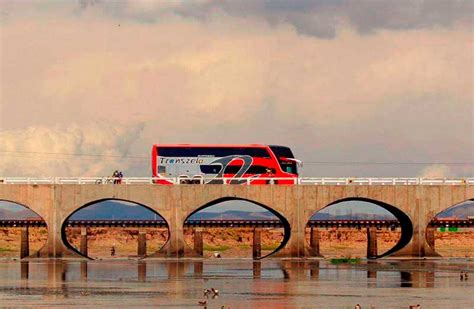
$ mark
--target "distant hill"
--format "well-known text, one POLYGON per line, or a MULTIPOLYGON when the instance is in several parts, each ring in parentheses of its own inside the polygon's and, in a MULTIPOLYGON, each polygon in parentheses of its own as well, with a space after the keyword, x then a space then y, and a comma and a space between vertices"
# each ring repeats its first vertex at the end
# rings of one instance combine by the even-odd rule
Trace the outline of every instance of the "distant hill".
POLYGON ((151 210, 147 208, 137 205, 133 205, 115 202, 116 201, 105 201, 100 203, 99 203, 82 209, 73 214, 70 219, 73 220, 147 220, 160 219, 161 217, 151 210))
POLYGON ((449 209, 438 216, 439 218, 448 217, 456 217, 460 219, 467 219, 467 216, 474 216, 474 201, 468 201, 456 207, 449 209))
POLYGON ((41 218, 36 213, 26 208, 23 209, 18 211, 13 211, 4 209, 0 209, 0 219, 7 220, 18 220, 36 218, 41 218))
POLYGON ((394 215, 377 214, 358 213, 339 215, 335 215, 327 213, 317 213, 310 218, 313 220, 395 220, 396 218, 394 215))
POLYGON ((272 213, 268 211, 260 212, 253 212, 243 211, 231 210, 227 211, 218 213, 214 212, 206 212, 204 211, 194 214, 188 218, 191 220, 276 220, 279 218, 272 213))

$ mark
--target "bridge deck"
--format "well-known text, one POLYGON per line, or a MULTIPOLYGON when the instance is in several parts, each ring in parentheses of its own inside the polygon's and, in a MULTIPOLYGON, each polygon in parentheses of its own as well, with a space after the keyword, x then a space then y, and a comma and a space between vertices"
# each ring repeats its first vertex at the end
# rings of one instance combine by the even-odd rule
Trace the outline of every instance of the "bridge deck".
POLYGON ((416 178, 412 177, 402 178, 374 178, 370 177, 366 178, 328 177, 324 177, 274 178, 265 178, 261 177, 257 178, 209 178, 201 177, 193 178, 183 177, 169 178, 147 177, 127 177, 123 178, 101 177, 0 177, 0 184, 90 184, 113 185, 117 182, 121 184, 131 184, 135 185, 140 184, 155 184, 162 183, 178 185, 183 184, 206 184, 210 181, 220 180, 222 185, 229 184, 233 181, 243 181, 242 185, 251 184, 253 180, 265 180, 269 185, 278 184, 279 181, 301 185, 474 185, 474 178, 451 179, 441 178, 416 178))

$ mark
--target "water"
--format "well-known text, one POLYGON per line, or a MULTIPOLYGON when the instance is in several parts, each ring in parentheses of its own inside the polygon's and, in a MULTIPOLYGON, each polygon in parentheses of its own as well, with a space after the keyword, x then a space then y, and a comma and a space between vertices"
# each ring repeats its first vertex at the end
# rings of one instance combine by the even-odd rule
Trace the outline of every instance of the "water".
POLYGON ((77 306, 93 308, 109 306, 124 307, 129 306, 140 307, 199 308, 198 301, 207 300, 208 308, 292 308, 352 308, 358 303, 364 308, 406 308, 410 305, 421 304, 423 308, 472 308, 474 301, 474 261, 464 259, 454 260, 398 261, 361 262, 355 265, 333 265, 329 261, 267 260, 260 262, 241 259, 237 260, 136 261, 131 260, 97 261, 54 261, 48 260, 24 262, 14 261, 0 261, 0 306, 37 307, 66 307, 77 306), (220 292, 217 298, 203 298, 203 288, 217 288, 220 292), (470 272, 471 278, 467 281, 460 281, 459 275, 461 270, 470 272))

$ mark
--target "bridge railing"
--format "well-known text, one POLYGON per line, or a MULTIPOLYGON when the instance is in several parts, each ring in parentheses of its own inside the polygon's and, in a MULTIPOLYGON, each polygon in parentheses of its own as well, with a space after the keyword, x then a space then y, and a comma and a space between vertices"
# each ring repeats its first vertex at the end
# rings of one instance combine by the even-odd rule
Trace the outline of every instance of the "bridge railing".
POLYGON ((212 178, 198 177, 194 178, 180 177, 173 178, 141 177, 127 177, 123 178, 101 177, 0 177, 0 185, 3 184, 99 184, 103 185, 114 184, 172 184, 176 185, 189 184, 207 184, 211 182, 214 184, 239 184, 248 185, 257 183, 260 184, 289 184, 312 185, 474 185, 474 178, 453 179, 441 178, 436 179, 434 178, 343 178, 325 177, 321 178, 311 177, 289 178, 231 178, 227 177, 223 178, 212 178))

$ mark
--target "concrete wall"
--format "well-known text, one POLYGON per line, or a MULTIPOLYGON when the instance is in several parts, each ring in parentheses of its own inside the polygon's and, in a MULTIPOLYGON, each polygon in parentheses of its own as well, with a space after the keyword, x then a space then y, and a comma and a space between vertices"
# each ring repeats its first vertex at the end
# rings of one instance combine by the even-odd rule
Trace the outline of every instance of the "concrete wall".
POLYGON ((258 203, 279 214, 287 220, 291 228, 288 242, 274 255, 284 257, 303 257, 309 254, 305 238, 305 228, 308 221, 314 213, 331 204, 346 199, 359 199, 372 201, 400 211, 411 221, 413 233, 398 251, 390 255, 395 256, 420 257, 437 255, 426 242, 425 231, 429 222, 435 215, 452 206, 470 199, 474 199, 474 186, 470 185, 409 185, 391 186, 373 185, 369 186, 361 185, 314 186, 310 185, 257 185, 253 186, 227 185, 177 185, 173 186, 159 185, 45 185, 9 184, 0 186, 0 200, 6 200, 26 206, 36 212, 46 221, 48 228, 48 239, 44 248, 40 250, 40 257, 57 257, 80 256, 63 243, 61 232, 64 223, 69 216, 77 210, 98 201, 108 199, 118 199, 134 202, 148 207, 156 211, 167 221, 170 231, 169 240, 156 256, 180 257, 184 255, 189 256, 193 254, 192 249, 187 247, 184 241, 183 223, 190 214, 206 206, 225 199, 241 199, 258 203))

